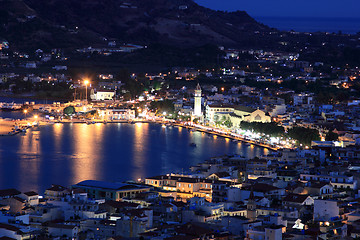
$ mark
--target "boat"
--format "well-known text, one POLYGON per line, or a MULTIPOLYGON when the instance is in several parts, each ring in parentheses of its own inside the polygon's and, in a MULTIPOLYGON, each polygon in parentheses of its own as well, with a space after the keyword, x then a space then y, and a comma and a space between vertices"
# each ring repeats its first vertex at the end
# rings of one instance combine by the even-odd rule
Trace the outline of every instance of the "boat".
POLYGON ((2 104, 1 109, 3 111, 17 111, 21 109, 21 106, 18 105, 13 102, 11 103, 6 103, 2 104))
POLYGON ((197 145, 194 143, 193 143, 188 144, 192 147, 196 147, 197 145))

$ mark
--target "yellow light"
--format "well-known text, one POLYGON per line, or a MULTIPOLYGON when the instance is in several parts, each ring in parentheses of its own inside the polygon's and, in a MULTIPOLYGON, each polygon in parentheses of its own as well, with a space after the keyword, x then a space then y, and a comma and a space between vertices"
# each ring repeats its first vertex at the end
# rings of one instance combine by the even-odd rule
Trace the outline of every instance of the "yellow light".
POLYGON ((86 79, 84 82, 85 85, 88 85, 89 83, 88 79, 87 81, 86 79))
POLYGON ((38 115, 35 115, 34 118, 37 119, 38 117, 38 115))
POLYGON ((25 109, 23 112, 26 114, 28 111, 25 109))

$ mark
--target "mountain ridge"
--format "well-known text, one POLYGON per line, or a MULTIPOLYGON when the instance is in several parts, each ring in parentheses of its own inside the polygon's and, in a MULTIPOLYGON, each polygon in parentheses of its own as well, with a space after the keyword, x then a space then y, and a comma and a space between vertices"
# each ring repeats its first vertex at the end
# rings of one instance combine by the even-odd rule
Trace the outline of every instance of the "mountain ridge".
POLYGON ((162 43, 180 46, 193 46, 205 44, 230 45, 236 45, 240 44, 256 31, 265 32, 271 30, 266 26, 257 22, 246 13, 241 11, 231 12, 216 11, 200 6, 191 0, 84 0, 80 1, 74 0, 0 0, 0 25, 0 36, 5 38, 19 47, 26 42, 29 47, 36 45, 54 47, 74 47, 90 45, 100 43, 104 39, 113 39, 123 42, 129 42, 141 44, 162 43))

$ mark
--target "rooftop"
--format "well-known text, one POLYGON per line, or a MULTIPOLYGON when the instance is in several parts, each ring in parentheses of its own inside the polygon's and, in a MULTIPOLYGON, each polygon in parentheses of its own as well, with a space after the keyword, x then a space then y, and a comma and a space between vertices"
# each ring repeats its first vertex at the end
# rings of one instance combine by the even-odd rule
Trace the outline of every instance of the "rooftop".
POLYGON ((29 196, 34 196, 39 195, 39 194, 33 191, 28 191, 30 192, 26 192, 24 193, 25 195, 31 197, 29 196))
POLYGON ((80 182, 73 186, 76 187, 83 187, 98 188, 112 190, 123 190, 127 189, 128 190, 132 189, 136 189, 140 188, 138 186, 120 183, 114 183, 102 181, 92 180, 87 180, 80 182))
POLYGON ((21 194, 21 192, 15 189, 3 189, 5 190, 0 190, 0 197, 13 196, 21 194))

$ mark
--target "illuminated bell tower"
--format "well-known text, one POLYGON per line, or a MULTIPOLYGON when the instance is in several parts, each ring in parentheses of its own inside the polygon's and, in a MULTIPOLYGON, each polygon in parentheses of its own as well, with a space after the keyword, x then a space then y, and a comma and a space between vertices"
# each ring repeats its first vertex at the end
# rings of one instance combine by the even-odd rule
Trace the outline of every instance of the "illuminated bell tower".
POLYGON ((255 215, 257 215, 256 210, 256 204, 254 196, 253 187, 251 187, 250 195, 248 200, 247 207, 247 218, 251 220, 251 221, 255 221, 257 216, 255 215))
POLYGON ((201 88, 199 84, 198 83, 196 88, 195 89, 194 109, 194 116, 197 117, 202 117, 201 104, 202 98, 201 93, 202 95, 202 91, 201 88))

